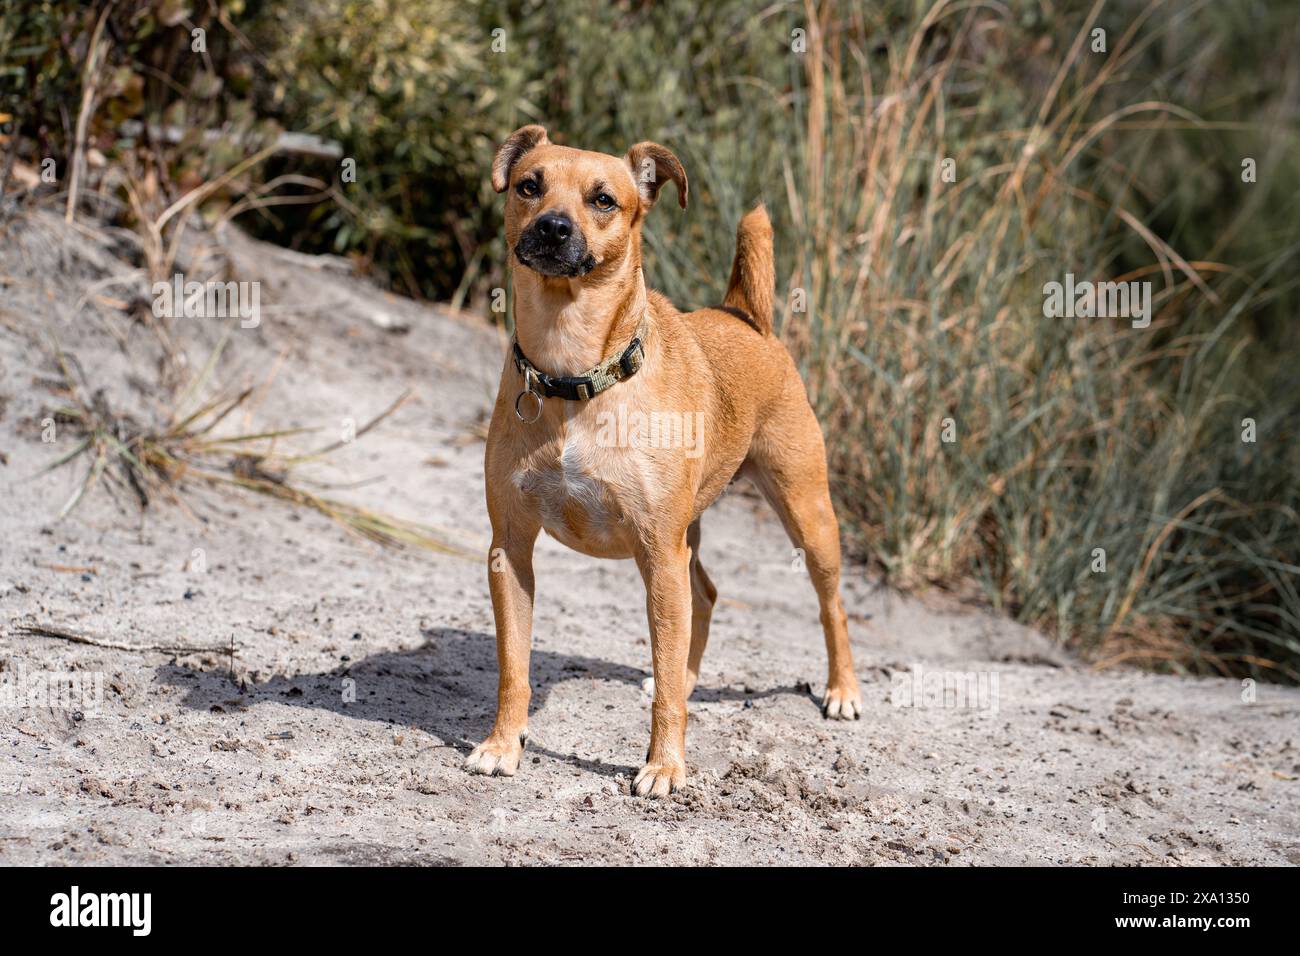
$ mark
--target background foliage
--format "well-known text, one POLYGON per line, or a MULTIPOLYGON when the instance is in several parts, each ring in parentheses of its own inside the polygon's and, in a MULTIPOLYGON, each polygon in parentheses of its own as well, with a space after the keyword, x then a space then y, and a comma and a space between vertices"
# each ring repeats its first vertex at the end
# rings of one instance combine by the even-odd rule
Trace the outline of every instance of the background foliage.
MULTIPOLYGON (((780 300, 806 302, 779 317, 824 423, 846 541, 903 587, 978 585, 983 597, 1102 660, 1297 679, 1300 674, 1300 459, 1296 313, 1299 28, 1287 3, 1016 2, 1011 4, 662 2, 314 0, 120 1, 110 7, 89 146, 173 199, 212 180, 287 129, 321 134, 356 162, 357 182, 341 183, 336 160, 277 153, 214 191, 203 209, 296 249, 338 252, 405 293, 477 305, 504 281, 499 209, 485 174, 496 144, 519 124, 543 122, 555 141, 615 152, 648 137, 673 147, 692 177, 691 209, 659 208, 648 222, 648 278, 684 308, 717 302, 729 268, 735 222, 753 201, 765 199, 776 221, 780 300), (1042 285, 1070 272, 1079 278, 1151 280, 1157 317, 1146 331, 1117 320, 1044 319, 1042 285), (153 139, 149 124, 178 127, 180 142, 153 139), (1242 158, 1258 162, 1258 182, 1242 183, 1242 158), (1242 419, 1257 421, 1258 442, 1241 441, 1242 419), (207 53, 192 54, 193 28, 206 30, 207 53), (1092 29, 1106 30, 1107 52, 1091 51, 1092 29), (124 137, 123 122, 144 120, 144 136, 124 137), (955 159, 956 183, 938 176, 943 159, 955 159), (1095 548, 1106 550, 1106 573, 1091 570, 1095 548), (952 419, 959 440, 941 441, 944 419, 952 419)), ((4 2, 0 23, 0 106, 19 150, 70 162, 87 52, 104 4, 4 2)))

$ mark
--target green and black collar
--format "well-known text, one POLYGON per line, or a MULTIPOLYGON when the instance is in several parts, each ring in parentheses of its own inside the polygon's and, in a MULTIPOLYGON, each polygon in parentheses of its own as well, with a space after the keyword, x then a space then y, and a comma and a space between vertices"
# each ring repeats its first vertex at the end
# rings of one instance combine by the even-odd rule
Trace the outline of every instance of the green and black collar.
POLYGON ((574 376, 550 376, 538 370, 526 357, 516 339, 513 344, 514 364, 525 380, 525 387, 519 398, 530 392, 538 398, 538 412, 540 416, 540 398, 556 397, 571 401, 585 401, 636 374, 644 363, 644 340, 648 330, 648 308, 631 341, 623 351, 581 374, 574 376))

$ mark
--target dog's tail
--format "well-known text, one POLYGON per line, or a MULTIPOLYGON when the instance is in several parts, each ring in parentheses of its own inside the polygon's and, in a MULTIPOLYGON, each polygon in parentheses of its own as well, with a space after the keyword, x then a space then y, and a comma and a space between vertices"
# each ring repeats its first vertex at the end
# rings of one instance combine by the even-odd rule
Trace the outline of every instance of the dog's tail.
POLYGON ((772 334, 775 273, 772 227, 764 205, 760 203, 741 219, 737 232, 737 244, 733 267, 724 300, 724 306, 741 310, 747 314, 756 328, 765 335, 772 334))

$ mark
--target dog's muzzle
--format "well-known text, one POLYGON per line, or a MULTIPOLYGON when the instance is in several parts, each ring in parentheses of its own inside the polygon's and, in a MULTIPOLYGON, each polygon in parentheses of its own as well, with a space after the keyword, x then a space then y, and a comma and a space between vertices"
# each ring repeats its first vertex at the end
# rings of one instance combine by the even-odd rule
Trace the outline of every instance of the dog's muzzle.
POLYGON ((564 277, 576 277, 585 275, 595 267, 595 259, 588 252, 583 234, 568 217, 558 213, 545 213, 537 218, 522 234, 513 251, 520 263, 544 275, 564 277))

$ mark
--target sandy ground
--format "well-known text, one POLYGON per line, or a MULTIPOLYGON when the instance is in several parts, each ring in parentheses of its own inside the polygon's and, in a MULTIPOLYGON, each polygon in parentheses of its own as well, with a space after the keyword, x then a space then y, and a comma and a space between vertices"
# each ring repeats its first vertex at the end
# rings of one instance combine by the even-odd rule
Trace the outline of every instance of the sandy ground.
MULTIPOLYGON (((369 546, 320 516, 256 496, 194 488, 186 497, 194 514, 160 501, 144 512, 98 488, 65 520, 55 521, 86 463, 30 477, 73 445, 71 434, 43 444, 40 421, 60 402, 39 330, 48 326, 112 403, 147 420, 165 417, 150 332, 87 291, 119 299, 145 295, 144 283, 90 287, 136 266, 122 238, 87 236, 42 213, 10 225, 0 251, 0 676, 11 683, 66 672, 103 676, 100 713, 9 702, 0 713, 0 863, 341 863, 978 864, 1300 864, 1300 690, 1260 685, 1247 703, 1239 683, 1085 669, 1033 631, 947 598, 903 598, 850 568, 844 590, 866 710, 860 723, 824 722, 817 708, 826 664, 813 592, 767 506, 738 484, 704 518, 703 557, 722 595, 700 684, 690 704, 689 785, 666 802, 628 796, 648 736, 650 657, 640 581, 630 562, 595 562, 544 537, 539 545, 530 748, 515 779, 471 777, 459 764, 492 725, 496 675, 491 612, 482 560, 369 546), (972 675, 987 696, 958 707, 893 694, 916 670, 940 676, 972 675), (53 624, 122 645, 231 645, 236 651, 180 654, 87 646, 20 632, 22 622, 53 624)), ((221 380, 258 382, 279 367, 247 427, 323 426, 324 442, 348 418, 362 424, 410 386, 416 398, 313 473, 320 480, 363 483, 338 495, 439 527, 476 556, 487 548, 481 436, 505 344, 480 321, 388 297, 355 279, 233 235, 229 255, 239 277, 262 280, 262 325, 234 333, 217 371, 221 380)), ((221 334, 215 322, 189 319, 177 333, 200 364, 221 334)))

